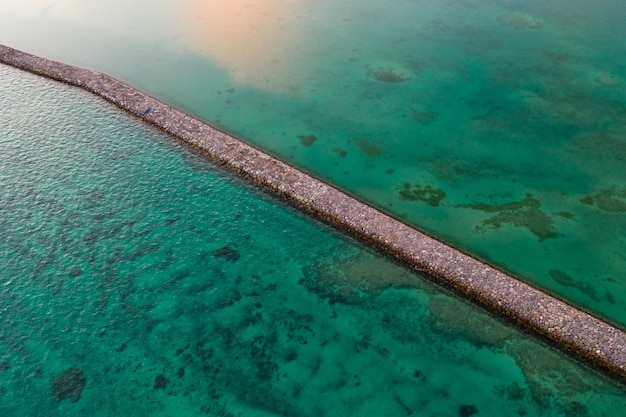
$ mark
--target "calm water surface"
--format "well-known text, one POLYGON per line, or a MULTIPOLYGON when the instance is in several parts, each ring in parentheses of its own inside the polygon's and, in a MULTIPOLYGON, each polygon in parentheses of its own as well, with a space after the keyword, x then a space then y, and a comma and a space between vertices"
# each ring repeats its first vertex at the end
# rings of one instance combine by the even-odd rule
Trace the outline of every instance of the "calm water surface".
POLYGON ((626 87, 626 3, 621 0, 443 0, 360 0, 168 1, 102 2, 75 0, 5 0, 0 7, 0 42, 44 56, 108 72, 273 153, 370 202, 400 218, 564 298, 626 327, 626 245, 626 87))
POLYGON ((432 416, 617 416, 626 406, 626 392, 619 386, 423 280, 251 188, 168 137, 85 92, 0 65, 0 259, 0 416, 390 416, 409 415, 432 416))

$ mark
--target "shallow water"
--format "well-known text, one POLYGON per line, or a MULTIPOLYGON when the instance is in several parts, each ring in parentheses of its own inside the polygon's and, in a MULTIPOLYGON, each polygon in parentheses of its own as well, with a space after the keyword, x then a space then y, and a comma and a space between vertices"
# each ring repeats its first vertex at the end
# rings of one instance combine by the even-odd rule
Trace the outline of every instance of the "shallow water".
POLYGON ((457 298, 254 189, 168 137, 81 90, 0 65, 0 305, 0 416, 326 416, 456 415, 583 416, 617 415, 626 405, 623 388, 457 298))
POLYGON ((396 216, 619 325, 626 326, 626 260, 623 233, 626 228, 626 55, 625 3, 621 0, 489 1, 324 0, 218 1, 135 2, 29 1, 5 0, 0 7, 0 41, 36 54, 108 72, 273 153, 374 204, 396 216))

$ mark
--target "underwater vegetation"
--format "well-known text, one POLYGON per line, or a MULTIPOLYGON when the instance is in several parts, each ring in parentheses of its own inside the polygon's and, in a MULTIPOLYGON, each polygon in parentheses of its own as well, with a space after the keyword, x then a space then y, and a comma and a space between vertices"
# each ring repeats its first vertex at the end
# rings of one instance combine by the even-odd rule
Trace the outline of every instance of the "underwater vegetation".
POLYGON ((576 280, 563 271, 554 269, 549 271, 549 276, 559 283, 567 286, 575 288, 579 290, 595 301, 600 301, 600 299, 597 295, 596 289, 590 284, 576 280))
POLYGON ((221 258, 227 261, 233 262, 238 260, 240 256, 239 252, 236 248, 234 244, 233 245, 229 244, 222 247, 212 252, 213 258, 221 258))
POLYGON ((342 158, 345 158, 348 154, 346 150, 342 148, 338 147, 336 147, 331 150, 336 153, 337 153, 338 156, 342 158))
POLYGON ((466 161, 452 157, 443 157, 438 156, 420 161, 420 164, 428 168, 429 172, 435 173, 437 177, 449 184, 453 184, 458 185, 466 182, 468 178, 474 178, 478 179, 487 178, 499 178, 508 177, 516 173, 513 169, 503 164, 498 164, 487 159, 482 159, 478 161, 466 161))
POLYGON ((476 227, 477 232, 482 233, 491 229, 499 229, 502 225, 507 224, 519 227, 525 227, 531 232, 541 241, 548 238, 554 238, 561 235, 555 227, 552 218, 540 209, 541 203, 537 198, 530 194, 527 194, 524 199, 516 202, 501 204, 496 204, 478 203, 461 205, 457 205, 457 207, 474 209, 482 211, 486 213, 496 213, 495 215, 483 221, 481 226, 476 227))
POLYGON ((372 254, 367 251, 360 251, 347 255, 338 255, 330 262, 326 259, 321 259, 303 269, 303 277, 299 283, 320 296, 327 298, 333 303, 338 301, 351 304, 360 298, 362 293, 371 293, 381 291, 389 287, 401 288, 405 287, 418 286, 419 282, 415 277, 408 273, 404 267, 392 264, 383 264, 372 254))
POLYGON ((387 66, 385 67, 378 67, 374 68, 368 67, 366 73, 367 76, 381 82, 386 83, 404 83, 411 80, 411 76, 406 74, 403 70, 396 68, 392 66, 387 66))
POLYGON ((626 141, 617 138, 605 132, 600 132, 593 134, 583 135, 572 142, 572 147, 575 151, 591 157, 586 159, 598 160, 605 164, 607 160, 617 160, 618 163, 626 164, 626 141))
POLYGON ((483 321, 480 315, 471 314, 472 306, 466 303, 457 303, 453 298, 443 295, 435 295, 430 297, 427 307, 430 314, 429 320, 431 326, 443 335, 452 339, 462 337, 477 346, 489 346, 503 349, 508 341, 515 337, 515 331, 501 322, 496 320, 490 321, 483 321))
POLYGON ((618 189, 615 187, 601 190, 593 196, 588 196, 581 199, 580 201, 584 204, 595 206, 603 210, 611 212, 626 212, 626 189, 618 189))
MULTIPOLYGON (((592 388, 584 375, 568 369, 567 364, 567 359, 561 358, 558 353, 550 348, 544 348, 540 354, 541 358, 534 360, 534 355, 538 354, 531 345, 520 339, 512 329, 498 321, 484 322, 470 312, 471 306, 457 303, 451 298, 444 296, 431 296, 428 306, 431 316, 429 320, 434 328, 452 338, 457 337, 465 338, 475 345, 480 347, 500 349, 513 357, 526 379, 524 387, 516 383, 505 386, 501 386, 494 394, 508 398, 513 401, 522 399, 528 396, 544 407, 549 407, 554 397, 563 394, 565 398, 576 398, 576 393, 585 392, 592 388)), ((573 401, 566 401, 561 407, 566 408, 571 407, 573 401)))
POLYGON ((372 141, 368 139, 364 138, 358 138, 353 141, 358 147, 366 156, 371 157, 376 157, 380 156, 383 152, 383 148, 372 141))
POLYGON ((300 142, 303 146, 308 147, 312 146, 317 140, 318 139, 316 135, 311 134, 309 135, 299 135, 298 137, 300 141, 300 142))
MULTIPOLYGON (((42 397, 56 403, 51 385, 61 372, 52 354, 44 365, 28 347, 42 340, 76 369, 84 369, 85 384, 78 396, 71 386, 81 387, 80 372, 66 379, 68 395, 60 405, 83 413, 114 404, 122 410, 138 408, 137 415, 175 415, 182 403, 190 404, 181 414, 223 416, 250 415, 318 416, 333 415, 490 415, 490 404, 508 400, 507 409, 497 415, 596 415, 603 385, 554 351, 525 340, 515 330, 447 294, 431 288, 402 267, 386 265, 369 252, 323 246, 333 239, 302 224, 292 228, 283 216, 272 222, 281 229, 257 229, 267 212, 244 225, 247 209, 257 204, 239 197, 227 203, 245 214, 238 216, 227 207, 212 208, 209 200, 232 192, 213 188, 219 181, 192 175, 177 183, 168 181, 177 154, 167 155, 167 163, 144 176, 159 179, 142 190, 156 190, 154 197, 113 203, 143 183, 143 166, 151 166, 123 147, 109 156, 105 166, 124 161, 111 172, 101 167, 97 178, 116 178, 115 172, 135 164, 142 169, 120 177, 133 179, 116 194, 107 179, 74 201, 26 187, 6 197, 15 199, 1 207, 20 216, 0 221, 2 234, 25 225, 37 232, 6 239, 12 258, 34 261, 32 285, 43 290, 33 298, 61 304, 54 315, 28 303, 13 303, 0 340, 10 353, 2 357, 0 402, 15 391, 3 381, 16 379, 29 362, 44 370, 42 397), (469 377, 461 394, 450 387, 475 371, 488 382, 476 388, 469 377), (503 370, 508 374, 492 387, 490 377, 503 370), (260 241, 256 247, 245 242, 247 232, 260 241), (464 393, 488 391, 485 400, 464 393), (304 250, 293 242, 304 235, 304 250), (206 220, 213 211, 221 213, 218 219, 206 220), (73 328, 82 329, 73 335, 60 330, 73 328), (198 203, 200 214, 187 209, 198 203), (31 325, 37 332, 18 332, 31 325), (18 211, 24 202, 34 209, 18 211), (97 315, 83 315, 83 306, 97 315)), ((453 212, 451 184, 474 178, 520 178, 510 164, 482 155, 464 159, 420 147, 427 142, 439 151, 437 136, 404 147, 386 139, 385 130, 373 131, 360 124, 335 144, 317 125, 288 131, 288 145, 315 152, 317 138, 348 166, 356 158, 374 166, 381 154, 391 185, 387 191, 418 211, 436 207, 453 212), (418 149, 430 163, 424 170, 437 175, 437 183, 415 183, 395 157, 411 147, 418 149), (353 140, 361 135, 374 139, 353 140)), ((427 56, 453 55, 443 47, 418 53, 420 39, 409 46, 423 62, 423 72, 437 67, 433 84, 451 77, 450 92, 419 84, 410 71, 389 64, 365 68, 355 65, 358 76, 376 101, 374 111, 385 112, 387 103, 400 103, 379 119, 387 125, 404 123, 412 141, 417 131, 445 129, 458 109, 440 103, 454 103, 460 87, 473 78, 442 62, 427 62, 427 56), (407 110, 408 104, 419 101, 429 105, 407 110), (396 89, 405 95, 388 94, 396 89)), ((558 233, 538 194, 522 199, 523 193, 508 200, 461 200, 475 204, 461 208, 486 219, 476 230, 516 227, 528 229, 528 240, 540 241, 558 233)), ((561 100, 543 93, 536 112, 515 112, 512 122, 507 106, 485 118, 480 126, 502 133, 502 140, 519 140, 508 133, 519 125, 535 126, 538 114, 563 112, 563 119, 594 104, 574 97, 561 100)), ((623 186, 609 184, 589 190, 585 202, 599 209, 582 209, 612 217, 622 212, 623 186)), ((553 262, 561 268, 543 272, 544 278, 599 297, 571 267, 553 262)), ((626 161, 622 139, 614 128, 588 145, 616 161, 626 161)), ((540 34, 533 25, 494 21, 497 12, 486 19, 496 31, 521 36, 540 34)), ((617 84, 616 76, 590 73, 590 87, 597 90, 617 84)), ((193 155, 182 157, 195 174, 210 173, 209 164, 193 155)), ((538 75, 525 67, 511 69, 515 82, 538 75)), ((542 80, 555 80, 568 69, 550 73, 556 62, 536 70, 545 71, 542 80)), ((452 25, 472 37, 471 22, 446 18, 452 25)), ((346 126, 321 118, 318 124, 339 130, 346 126)), ((17 292, 0 292, 4 303, 11 303, 17 292)), ((240 124, 262 125, 263 118, 250 118, 240 124)), ((572 220, 575 215, 563 210, 553 215, 572 220)), ((536 84, 521 82, 519 88, 535 91, 536 84)), ((3 277, 17 276, 5 262, 3 277)), ((513 58, 494 54, 493 58, 504 64, 513 58)), ((83 175, 72 175, 61 182, 71 184, 83 175)), ((472 40, 453 39, 456 44, 468 45, 472 40)), ((569 85, 558 85, 559 92, 569 92, 569 85)), ((334 106, 349 114, 350 106, 334 106)), ((104 146, 108 140, 88 140, 104 146)), ((287 119, 302 110, 296 106, 287 119)), ((58 142, 44 152, 52 153, 58 142)))
POLYGON ((398 187, 398 192, 401 199, 411 201, 420 201, 434 207, 439 206, 440 202, 446 197, 446 193, 441 189, 436 188, 430 185, 423 186, 423 185, 417 183, 412 185, 408 183, 404 183, 402 187, 398 187))
POLYGON ((458 414, 461 417, 470 417, 478 413, 478 409, 476 406, 468 404, 464 404, 459 407, 458 414))
POLYGON ((60 401, 66 399, 67 399, 74 403, 80 400, 81 394, 85 387, 87 381, 82 370, 77 368, 68 368, 61 373, 58 378, 52 382, 53 395, 60 401))
POLYGON ((155 378, 155 379, 153 387, 155 389, 165 389, 169 383, 169 379, 162 374, 158 374, 155 378))
POLYGON ((498 16, 496 20, 500 24, 506 26, 511 27, 518 30, 533 29, 541 29, 545 26, 538 20, 532 16, 525 14, 513 13, 515 14, 503 14, 498 16))
MULTIPOLYGON (((435 292, 427 285, 411 277, 405 269, 399 266, 388 275, 375 266, 374 257, 366 252, 354 252, 347 255, 338 255, 332 259, 319 260, 304 269, 304 278, 301 282, 307 289, 333 304, 338 303, 354 305, 381 315, 381 323, 387 333, 400 343, 416 346, 425 354, 428 344, 436 342, 430 338, 435 334, 445 339, 444 345, 460 350, 465 342, 481 350, 492 350, 509 355, 519 369, 524 378, 494 387, 493 395, 511 401, 512 414, 523 416, 527 411, 522 404, 531 401, 546 410, 555 408, 569 416, 586 416, 590 410, 579 399, 581 394, 599 388, 611 390, 603 381, 597 386, 587 378, 585 372, 570 367, 570 359, 561 355, 551 347, 538 345, 521 337, 520 333, 497 319, 485 320, 486 313, 477 314, 470 303, 458 300, 444 293, 435 292), (421 302, 406 304, 392 296, 398 291, 409 291, 420 295, 421 302)), ((463 403, 457 408, 459 415, 469 415, 478 414, 478 407, 470 403, 463 403)), ((427 382, 430 373, 417 369, 413 376, 427 382)), ((372 339, 364 339, 360 346, 366 349, 377 349, 372 339)))
POLYGON ((567 361, 560 357, 557 352, 549 348, 542 348, 541 357, 536 357, 537 351, 533 351, 533 346, 527 342, 519 340, 514 343, 507 343, 506 351, 514 357, 517 365, 519 366, 527 381, 531 398, 543 407, 549 407, 551 402, 555 395, 562 395, 564 400, 561 407, 570 408, 578 393, 587 391, 593 388, 583 373, 567 369, 567 361))
MULTIPOLYGON (((237 416, 242 415, 327 416, 340 411, 346 415, 420 415, 437 415, 443 408, 449 415, 479 415, 485 412, 484 402, 450 388, 449 373, 460 367, 470 374, 475 371, 465 361, 478 355, 505 355, 519 377, 498 379, 486 391, 500 402, 510 402, 511 415, 523 415, 528 406, 550 411, 571 406, 559 389, 576 398, 596 388, 580 382, 570 363, 555 354, 542 370, 532 357, 546 355, 534 342, 519 346, 525 339, 509 327, 432 286, 402 266, 387 262, 373 253, 315 229, 311 224, 268 213, 251 218, 250 199, 239 197, 220 206, 219 216, 211 219, 210 195, 194 207, 192 198, 164 198, 168 191, 184 188, 189 181, 203 181, 181 160, 191 174, 146 196, 139 205, 126 200, 128 194, 90 186, 91 192, 77 193, 70 201, 90 208, 77 212, 48 196, 49 188, 26 187, 2 207, 25 217, 29 214, 19 204, 45 208, 46 227, 33 235, 39 244, 33 246, 20 236, 9 241, 12 248, 35 262, 27 271, 40 270, 32 282, 44 298, 58 306, 54 315, 40 306, 10 306, 13 315, 5 328, 11 355, 22 355, 33 340, 62 340, 65 344, 46 342, 80 362, 59 377, 40 363, 38 355, 27 355, 32 367, 43 367, 46 398, 68 399, 64 405, 86 408, 94 406, 136 411, 138 415, 166 414, 184 401, 187 415, 237 416), (267 215, 287 233, 272 233, 260 226, 267 215), (87 326, 87 332, 66 334, 59 329, 87 326), (42 327, 30 315, 46 317, 50 324, 42 327), (18 331, 23 325, 39 329, 33 334, 18 331), (294 236, 304 235, 302 245, 294 245, 294 236), (381 403, 385 411, 371 412, 381 403), (250 246, 245 234, 258 244, 250 246), (182 246, 181 235, 191 243, 182 246)), ((19 361, 13 359, 0 367, 0 371, 9 375, 19 361)), ((147 181, 144 189, 153 191, 156 182, 147 181)), ((3 303, 13 298, 1 291, 3 303)), ((121 174, 121 181, 137 178, 121 174)))

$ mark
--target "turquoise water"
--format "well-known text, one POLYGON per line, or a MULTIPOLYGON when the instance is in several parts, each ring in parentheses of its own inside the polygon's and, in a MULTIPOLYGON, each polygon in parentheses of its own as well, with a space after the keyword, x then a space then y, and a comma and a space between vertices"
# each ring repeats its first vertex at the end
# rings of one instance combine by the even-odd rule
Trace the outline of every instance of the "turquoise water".
POLYGON ((0 283, 0 416, 396 416, 400 415, 499 416, 616 416, 626 405, 623 388, 407 271, 259 192, 168 137, 85 92, 0 65, 0 283))
POLYGON ((5 0, 0 8, 0 41, 36 54, 108 72, 273 153, 370 202, 400 218, 619 325, 626 326, 626 254, 623 233, 626 228, 626 46, 626 3, 621 0, 394 1, 382 0, 309 1, 305 0, 228 1, 110 2, 5 0))

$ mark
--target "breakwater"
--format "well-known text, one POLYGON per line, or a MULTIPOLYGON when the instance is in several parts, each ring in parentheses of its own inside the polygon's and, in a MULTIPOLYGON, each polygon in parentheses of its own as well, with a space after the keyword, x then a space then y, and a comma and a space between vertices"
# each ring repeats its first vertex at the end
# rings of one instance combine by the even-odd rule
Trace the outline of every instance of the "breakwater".
POLYGON ((626 333, 461 252, 406 225, 329 185, 172 107, 105 74, 52 61, 0 45, 0 62, 85 89, 150 123, 203 152, 217 163, 226 166, 258 184, 285 198, 297 206, 373 246, 415 269, 426 273, 438 282, 452 288, 486 308, 510 319, 566 350, 622 379, 626 379, 626 333))

